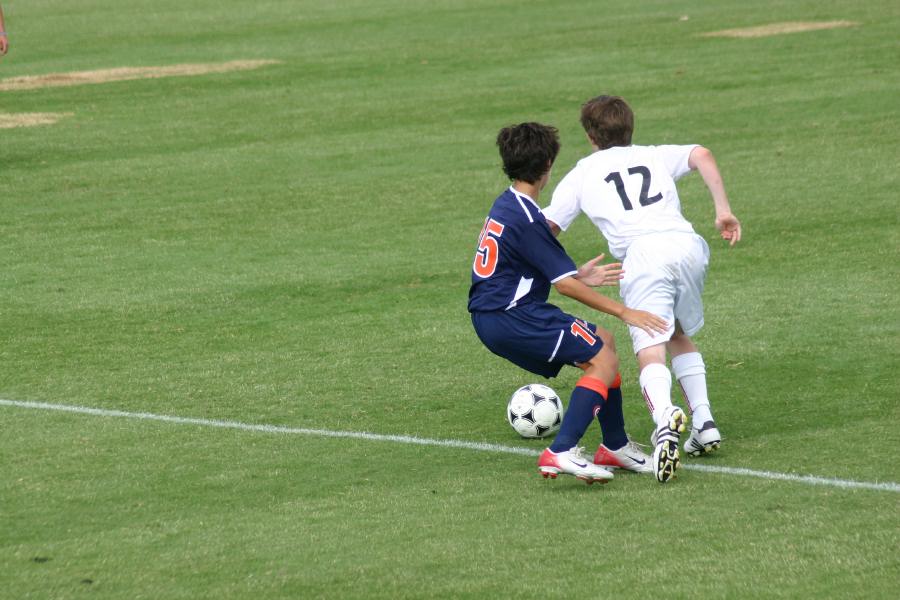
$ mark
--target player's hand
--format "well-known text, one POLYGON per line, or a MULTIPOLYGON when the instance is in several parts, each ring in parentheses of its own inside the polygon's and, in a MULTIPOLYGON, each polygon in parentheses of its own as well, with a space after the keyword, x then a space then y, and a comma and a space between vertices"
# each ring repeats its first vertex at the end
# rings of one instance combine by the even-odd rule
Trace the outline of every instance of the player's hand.
POLYGON ((621 268, 621 263, 611 263, 603 265, 596 265, 606 255, 602 254, 589 261, 579 268, 576 278, 584 284, 592 287, 617 285, 619 281, 624 277, 624 272, 621 268))
POLYGON ((642 329, 652 336, 654 336, 659 333, 664 333, 669 329, 669 324, 662 318, 654 314, 645 311, 630 309, 626 308, 621 317, 624 322, 630 325, 638 327, 642 329))
POLYGON ((0 55, 5 55, 8 50, 8 39, 6 34, 2 33, 0 36, 0 55))
POLYGON ((741 238, 741 225, 737 217, 730 213, 724 213, 716 216, 715 225, 722 238, 730 242, 730 246, 734 246, 741 238))

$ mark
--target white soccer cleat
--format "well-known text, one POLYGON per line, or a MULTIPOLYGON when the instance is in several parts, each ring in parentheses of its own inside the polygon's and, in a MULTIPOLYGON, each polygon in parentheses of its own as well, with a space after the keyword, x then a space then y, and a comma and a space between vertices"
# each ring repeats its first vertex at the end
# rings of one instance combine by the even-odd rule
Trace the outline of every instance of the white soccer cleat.
POLYGON ((593 463, 608 468, 619 468, 640 473, 653 472, 652 462, 652 458, 642 450, 638 444, 630 440, 627 444, 621 448, 616 450, 611 450, 601 443, 594 457, 593 463))
POLYGON ((670 406, 665 411, 657 427, 651 436, 651 440, 655 446, 651 465, 656 474, 657 480, 664 483, 675 477, 680 462, 678 445, 681 433, 685 430, 686 417, 682 409, 676 406, 670 406))
POLYGON ((604 467, 594 464, 582 454, 584 448, 574 447, 570 450, 557 453, 553 453, 549 448, 544 450, 539 459, 538 464, 539 470, 544 478, 555 478, 560 474, 569 474, 590 484, 595 482, 604 483, 613 478, 613 473, 604 467))
POLYGON ((684 444, 684 450, 690 456, 695 457, 715 451, 720 447, 721 441, 721 435, 714 422, 710 420, 705 422, 699 429, 692 428, 691 433, 689 437, 684 444))

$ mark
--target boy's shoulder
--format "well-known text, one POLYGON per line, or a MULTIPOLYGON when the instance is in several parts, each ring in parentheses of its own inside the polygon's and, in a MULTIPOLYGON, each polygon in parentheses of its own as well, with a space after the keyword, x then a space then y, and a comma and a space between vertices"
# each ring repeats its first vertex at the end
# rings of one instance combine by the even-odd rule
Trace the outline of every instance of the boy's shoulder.
POLYGON ((578 167, 589 168, 596 165, 612 163, 617 163, 629 160, 635 156, 651 153, 653 148, 652 146, 632 146, 616 146, 609 148, 595 151, 579 160, 577 164, 578 167))
POLYGON ((533 223, 543 219, 541 211, 535 202, 525 194, 516 193, 510 186, 496 198, 490 212, 492 218, 509 225, 533 223))
POLYGON ((697 144, 666 144, 662 145, 641 145, 619 146, 597 151, 581 159, 575 169, 592 170, 596 168, 617 169, 629 166, 633 163, 663 164, 667 165, 686 160, 697 144))

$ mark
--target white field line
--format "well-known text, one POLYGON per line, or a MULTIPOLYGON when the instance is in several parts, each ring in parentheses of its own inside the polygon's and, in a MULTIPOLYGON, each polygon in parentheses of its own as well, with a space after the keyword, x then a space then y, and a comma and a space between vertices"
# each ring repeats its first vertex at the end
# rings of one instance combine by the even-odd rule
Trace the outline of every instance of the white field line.
MULTIPOLYGON (((260 424, 251 424, 233 421, 184 417, 103 409, 79 406, 0 399, 0 406, 64 412, 105 417, 114 417, 192 425, 268 433, 357 439, 419 445, 444 447, 530 456, 539 456, 538 450, 493 444, 447 439, 433 439, 402 435, 388 435, 363 432, 339 431, 260 424)), ((863 489, 894 492, 900 492, 900 484, 892 482, 869 482, 828 478, 719 466, 682 464, 682 468, 701 472, 760 478, 764 479, 851 489, 863 489)))

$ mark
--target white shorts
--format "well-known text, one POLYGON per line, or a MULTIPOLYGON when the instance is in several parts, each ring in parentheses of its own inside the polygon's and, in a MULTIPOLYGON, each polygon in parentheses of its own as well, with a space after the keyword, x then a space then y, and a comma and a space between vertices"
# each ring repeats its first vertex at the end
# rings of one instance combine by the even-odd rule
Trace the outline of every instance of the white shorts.
POLYGON ((620 293, 624 304, 629 308, 647 311, 658 315, 670 322, 670 329, 665 333, 653 337, 641 328, 629 326, 635 353, 645 348, 668 341, 673 336, 675 320, 689 337, 695 334, 704 326, 702 296, 709 257, 709 248, 704 239, 698 235, 690 233, 662 233, 642 236, 630 244, 623 262, 624 276, 620 283, 620 293))

